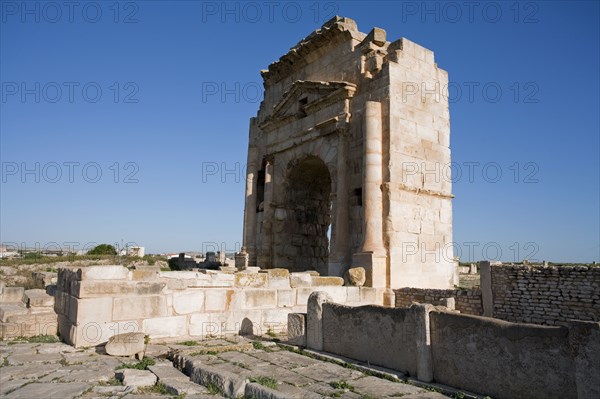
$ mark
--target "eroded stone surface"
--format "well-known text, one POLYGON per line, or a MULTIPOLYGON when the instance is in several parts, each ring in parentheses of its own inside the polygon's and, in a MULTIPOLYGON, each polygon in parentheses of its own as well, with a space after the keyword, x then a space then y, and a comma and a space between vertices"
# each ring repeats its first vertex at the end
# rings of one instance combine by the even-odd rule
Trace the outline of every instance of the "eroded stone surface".
POLYGON ((127 333, 116 335, 110 338, 105 346, 105 350, 108 355, 117 356, 133 356, 139 354, 140 359, 143 355, 145 344, 145 334, 141 331, 136 333, 127 333))

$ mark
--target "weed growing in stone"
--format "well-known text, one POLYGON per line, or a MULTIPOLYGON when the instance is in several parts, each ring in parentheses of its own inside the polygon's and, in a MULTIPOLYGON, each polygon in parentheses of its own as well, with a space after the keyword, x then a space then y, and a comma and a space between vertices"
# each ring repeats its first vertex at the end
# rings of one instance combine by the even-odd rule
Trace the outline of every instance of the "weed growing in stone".
POLYGON ((126 363, 116 367, 115 370, 125 369, 129 369, 146 370, 148 367, 156 364, 155 360, 150 358, 144 358, 144 359, 136 363, 126 363))
POLYGON ((263 344, 261 342, 255 341, 252 344, 253 348, 257 350, 261 350, 265 348, 263 344))
POLYGON ((97 384, 100 386, 117 386, 122 385, 122 382, 114 377, 113 377, 106 381, 101 381, 97 384))
POLYGON ((58 337, 53 335, 37 335, 39 336, 27 337, 16 337, 7 344, 9 345, 13 345, 21 343, 55 343, 59 342, 58 337))
POLYGON ((179 342, 178 345, 191 346, 196 346, 198 345, 197 341, 189 340, 187 341, 179 342))
POLYGON ((353 386, 346 381, 341 380, 343 381, 332 382, 331 381, 330 386, 335 389, 339 389, 352 391, 354 388, 353 386))
POLYGON ((210 382, 205 385, 210 395, 222 395, 223 393, 222 389, 216 384, 212 382, 210 382))
POLYGON ((137 390, 139 393, 146 394, 157 393, 155 394, 167 395, 170 393, 169 392, 164 384, 160 382, 159 382, 155 384, 155 385, 147 387, 138 387, 137 390))
POLYGON ((215 351, 210 351, 200 350, 202 351, 193 352, 188 355, 193 356, 208 355, 212 355, 215 356, 219 353, 215 351))
POLYGON ((249 381, 252 382, 257 383, 271 389, 277 389, 278 381, 270 377, 260 376, 256 377, 249 377, 249 381))

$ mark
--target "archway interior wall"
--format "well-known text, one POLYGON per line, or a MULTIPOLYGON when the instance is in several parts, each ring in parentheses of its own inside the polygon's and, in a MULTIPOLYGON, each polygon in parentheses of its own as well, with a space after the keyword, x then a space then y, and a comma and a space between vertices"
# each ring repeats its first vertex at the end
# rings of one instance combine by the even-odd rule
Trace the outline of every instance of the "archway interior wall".
POLYGON ((273 246, 273 267, 281 267, 294 271, 315 270, 322 274, 327 274, 327 267, 332 244, 328 237, 328 230, 334 222, 335 208, 336 173, 337 141, 333 135, 284 152, 275 156, 274 171, 275 190, 274 195, 273 246))

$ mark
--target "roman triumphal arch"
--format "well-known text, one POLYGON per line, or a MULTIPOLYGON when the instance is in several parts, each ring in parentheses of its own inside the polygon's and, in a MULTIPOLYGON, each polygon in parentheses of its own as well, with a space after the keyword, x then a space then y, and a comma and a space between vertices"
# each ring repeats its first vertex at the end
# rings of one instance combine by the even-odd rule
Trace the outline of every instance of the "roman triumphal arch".
POLYGON ((257 115, 250 123, 243 244, 240 267, 286 268, 292 271, 316 270, 322 275, 342 276, 348 268, 361 266, 367 270, 367 286, 391 288, 410 287, 448 288, 454 284, 455 269, 452 248, 452 231, 451 180, 441 172, 450 163, 448 102, 442 91, 447 85, 447 73, 437 67, 432 52, 405 39, 387 42, 385 31, 375 27, 369 34, 359 32, 353 19, 335 17, 296 45, 285 55, 262 72, 265 87, 264 98, 257 115))

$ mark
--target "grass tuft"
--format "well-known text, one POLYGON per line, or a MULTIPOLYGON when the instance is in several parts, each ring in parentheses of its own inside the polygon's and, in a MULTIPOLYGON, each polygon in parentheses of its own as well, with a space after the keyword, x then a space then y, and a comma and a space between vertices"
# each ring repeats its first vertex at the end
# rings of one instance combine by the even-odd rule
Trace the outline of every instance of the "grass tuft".
POLYGON ((341 381, 335 382, 331 382, 330 385, 332 388, 337 389, 348 390, 350 391, 354 389, 354 387, 347 382, 348 381, 341 381))
POLYGON ((278 381, 270 377, 260 376, 256 377, 249 377, 249 381, 255 383, 257 383, 271 389, 277 389, 278 381))
POLYGON ((55 343, 60 342, 57 336, 51 335, 37 335, 39 336, 25 337, 16 337, 7 343, 10 345, 14 345, 20 343, 55 343))
POLYGON ((156 364, 156 360, 149 358, 144 358, 143 360, 136 363, 126 363, 119 366, 115 368, 115 370, 126 369, 130 369, 145 370, 149 367, 147 366, 152 366, 156 364))

